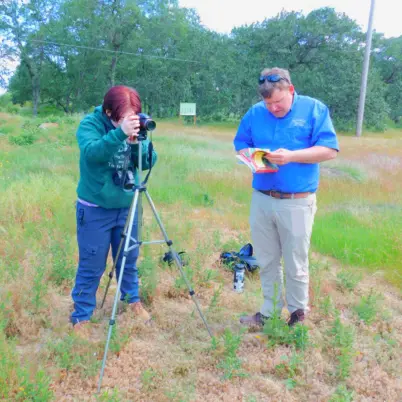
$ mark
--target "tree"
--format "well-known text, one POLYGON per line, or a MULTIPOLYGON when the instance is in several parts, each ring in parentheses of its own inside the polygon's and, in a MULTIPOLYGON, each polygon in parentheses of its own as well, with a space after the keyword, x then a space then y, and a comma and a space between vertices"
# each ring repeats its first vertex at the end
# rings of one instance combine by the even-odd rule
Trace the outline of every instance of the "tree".
MULTIPOLYGON (((130 85, 139 91, 145 111, 157 117, 177 116, 179 102, 197 102, 197 116, 207 119, 240 118, 253 103, 258 102, 257 79, 262 68, 278 66, 289 69, 298 92, 321 100, 328 105, 338 129, 354 128, 358 104, 359 89, 365 37, 356 22, 330 8, 314 10, 307 15, 297 12, 284 12, 258 23, 233 29, 230 35, 219 34, 203 27, 195 10, 178 7, 178 0, 59 0, 25 1, 30 6, 25 10, 21 1, 7 2, 14 7, 1 7, 2 19, 0 35, 4 36, 0 50, 6 57, 20 59, 20 64, 10 83, 13 99, 20 102, 33 99, 36 111, 39 104, 51 103, 68 113, 87 110, 98 104, 109 87, 118 84, 130 85)), ((401 39, 386 40, 380 35, 375 35, 373 61, 369 76, 365 115, 366 125, 382 129, 388 116, 398 122, 401 115, 402 62, 401 39)))
POLYGON ((399 123, 402 118, 402 36, 395 38, 391 38, 387 39, 382 36, 378 39, 374 52, 374 64, 378 69, 385 87, 385 99, 389 107, 389 113, 390 117, 394 122, 399 123))
MULTIPOLYGON (((354 126, 357 112, 364 37, 358 25, 344 14, 336 13, 332 8, 322 8, 311 12, 306 16, 296 12, 282 12, 278 16, 250 26, 237 29, 233 32, 234 40, 243 66, 240 80, 244 81, 246 72, 256 80, 262 68, 278 66, 289 69, 298 92, 320 99, 328 105, 339 129, 349 129, 354 126)), ((373 127, 382 128, 387 112, 387 106, 384 100, 384 91, 378 73, 373 68, 370 74, 370 83, 367 95, 366 122, 373 127)), ((255 89, 251 90, 244 85, 245 93, 242 98, 255 99, 255 89)))
POLYGON ((20 60, 20 66, 26 69, 30 80, 33 105, 33 114, 37 114, 38 106, 40 101, 41 81, 41 74, 45 56, 44 46, 40 41, 46 36, 46 30, 43 28, 49 20, 55 18, 59 4, 58 0, 32 0, 28 1, 14 0, 9 1, 5 1, 0 4, 0 34, 5 38, 2 42, 1 52, 5 54, 7 62, 9 63, 16 59, 20 60))

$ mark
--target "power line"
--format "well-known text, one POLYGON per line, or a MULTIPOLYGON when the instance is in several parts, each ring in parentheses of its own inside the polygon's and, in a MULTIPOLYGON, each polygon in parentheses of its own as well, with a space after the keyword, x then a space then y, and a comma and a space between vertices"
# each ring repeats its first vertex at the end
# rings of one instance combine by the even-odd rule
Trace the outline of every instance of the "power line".
MULTIPOLYGON (((60 47, 63 46, 77 48, 92 50, 107 52, 112 53, 116 53, 116 51, 108 49, 105 49, 87 46, 79 45, 75 45, 55 42, 42 40, 30 39, 31 42, 36 42, 55 45, 60 47)), ((138 57, 142 57, 158 59, 185 62, 193 63, 202 64, 201 62, 192 60, 177 58, 173 58, 160 56, 148 55, 144 55, 136 53, 129 52, 123 51, 117 51, 118 53, 138 57)))

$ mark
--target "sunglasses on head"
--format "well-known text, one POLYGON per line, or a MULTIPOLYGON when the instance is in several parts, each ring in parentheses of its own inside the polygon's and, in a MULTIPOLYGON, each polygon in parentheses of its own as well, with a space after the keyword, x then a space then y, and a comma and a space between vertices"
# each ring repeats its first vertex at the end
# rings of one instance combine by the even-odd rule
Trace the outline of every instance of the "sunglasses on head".
POLYGON ((270 74, 272 75, 260 76, 258 80, 258 81, 260 85, 264 83, 266 81, 271 83, 275 83, 280 81, 283 80, 289 82, 288 79, 281 76, 277 74, 270 74))

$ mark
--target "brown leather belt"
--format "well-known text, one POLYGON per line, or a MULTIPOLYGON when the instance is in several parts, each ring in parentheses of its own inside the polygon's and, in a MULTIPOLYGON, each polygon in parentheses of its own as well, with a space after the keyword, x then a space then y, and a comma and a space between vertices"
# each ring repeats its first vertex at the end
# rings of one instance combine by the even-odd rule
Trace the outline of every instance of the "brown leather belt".
POLYGON ((277 191, 271 190, 257 190, 264 194, 278 199, 294 199, 305 198, 314 193, 309 192, 295 193, 282 193, 277 191))

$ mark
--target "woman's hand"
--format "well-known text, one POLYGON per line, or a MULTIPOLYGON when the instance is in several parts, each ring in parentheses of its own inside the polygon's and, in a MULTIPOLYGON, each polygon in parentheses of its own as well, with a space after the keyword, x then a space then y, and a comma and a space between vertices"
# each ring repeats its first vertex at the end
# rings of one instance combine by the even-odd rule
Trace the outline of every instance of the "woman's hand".
POLYGON ((122 130, 126 135, 128 138, 129 136, 128 141, 137 141, 138 133, 140 129, 139 115, 131 114, 122 119, 120 126, 122 130))

